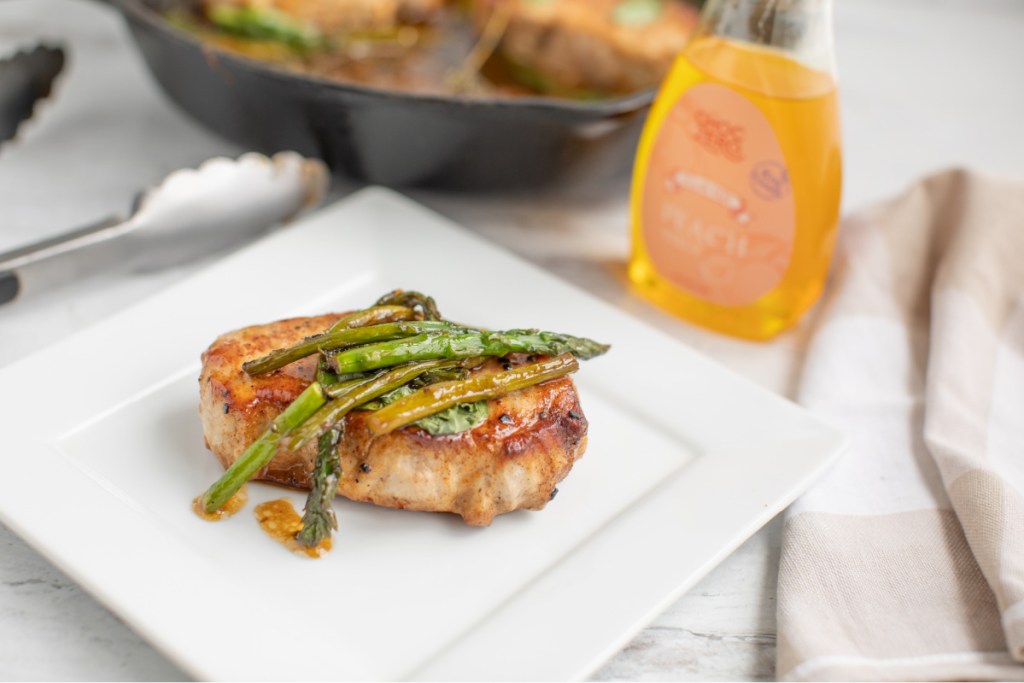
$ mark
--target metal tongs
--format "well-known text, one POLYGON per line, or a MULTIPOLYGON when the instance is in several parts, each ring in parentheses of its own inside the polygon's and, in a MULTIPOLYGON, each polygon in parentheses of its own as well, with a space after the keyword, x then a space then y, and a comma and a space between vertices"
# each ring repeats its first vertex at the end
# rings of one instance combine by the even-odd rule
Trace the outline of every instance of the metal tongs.
POLYGON ((0 254, 0 305, 28 293, 95 272, 122 269, 154 269, 185 262, 226 249, 290 219, 323 200, 330 176, 324 164, 291 152, 280 152, 271 158, 251 152, 236 160, 215 157, 197 168, 176 171, 158 185, 139 194, 128 216, 113 218, 0 254))
MULTIPOLYGON (((330 176, 324 164, 287 151, 271 157, 249 153, 236 160, 215 157, 195 169, 177 170, 158 185, 138 194, 128 215, 115 217, 0 254, 0 305, 30 293, 97 272, 150 269, 188 262, 242 243, 318 204, 325 194, 330 176)), ((0 59, 0 145, 14 138, 37 111, 39 103, 51 95, 66 58, 60 47, 38 46, 0 59)))

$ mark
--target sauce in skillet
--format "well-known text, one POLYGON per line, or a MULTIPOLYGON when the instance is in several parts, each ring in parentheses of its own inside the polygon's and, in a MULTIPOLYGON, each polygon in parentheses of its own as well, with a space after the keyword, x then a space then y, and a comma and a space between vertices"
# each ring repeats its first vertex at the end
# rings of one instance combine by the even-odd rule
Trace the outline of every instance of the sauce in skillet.
MULTIPOLYGON (((170 22, 218 48, 295 71, 337 81, 405 92, 475 96, 519 96, 542 95, 571 99, 598 99, 617 96, 656 86, 698 16, 693 4, 665 0, 671 10, 638 19, 635 12, 621 11, 638 7, 658 7, 658 0, 566 0, 563 6, 552 0, 529 0, 547 13, 542 21, 556 20, 524 30, 522 22, 510 18, 493 26, 468 9, 472 2, 452 0, 432 15, 429 23, 399 25, 384 29, 330 35, 302 34, 302 23, 292 23, 276 37, 254 39, 251 34, 214 23, 201 14, 176 9, 166 15, 170 22), (619 62, 618 70, 647 72, 640 83, 625 84, 598 76, 589 85, 574 77, 565 80, 566 70, 599 72, 607 62, 619 62), (667 48, 664 33, 645 33, 646 25, 671 25, 676 32, 667 48), (592 32, 594 21, 603 21, 601 11, 616 18, 609 29, 592 32), (518 46, 515 59, 506 59, 505 50, 497 45, 506 38, 518 46), (579 10, 593 3, 593 15, 579 10), (661 56, 651 58, 652 45, 661 56), (548 57, 532 58, 544 51, 548 57), (505 31, 516 33, 513 39, 505 31)), ((279 14, 268 23, 291 20, 279 14)))

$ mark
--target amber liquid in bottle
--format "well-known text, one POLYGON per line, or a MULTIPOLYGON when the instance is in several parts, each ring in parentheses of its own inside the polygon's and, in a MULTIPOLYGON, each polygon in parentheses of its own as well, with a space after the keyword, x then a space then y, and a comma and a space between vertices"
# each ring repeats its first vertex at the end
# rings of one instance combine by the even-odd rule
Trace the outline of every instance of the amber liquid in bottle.
POLYGON ((651 110, 637 151, 632 190, 632 252, 628 277, 642 295, 675 314, 712 329, 748 339, 768 339, 794 324, 819 297, 825 282, 836 235, 841 191, 841 150, 836 86, 833 74, 811 68, 778 50, 715 36, 696 38, 678 57, 651 110))

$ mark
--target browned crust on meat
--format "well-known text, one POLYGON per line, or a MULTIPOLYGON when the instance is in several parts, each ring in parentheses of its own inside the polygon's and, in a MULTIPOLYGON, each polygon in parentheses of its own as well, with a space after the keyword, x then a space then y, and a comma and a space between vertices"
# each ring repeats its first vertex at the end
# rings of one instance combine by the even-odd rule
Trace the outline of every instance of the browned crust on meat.
MULTIPOLYGON (((365 425, 365 413, 356 411, 347 418, 344 438, 340 446, 343 473, 338 492, 349 499, 403 509, 454 512, 471 525, 489 525, 495 515, 521 508, 540 510, 553 496, 555 487, 585 450, 587 426, 572 379, 561 378, 490 401, 488 419, 476 428, 456 435, 435 436, 412 426, 373 439, 365 425)), ((246 328, 220 336, 203 354, 200 381, 200 414, 207 446, 226 468, 310 382, 315 372, 315 359, 306 359, 255 379, 243 371, 241 363, 326 329, 340 315, 331 314, 308 318, 297 318, 246 328)), ((294 453, 282 448, 257 478, 300 488, 308 488, 316 449, 312 444, 294 453)), ((480 371, 497 371, 497 360, 480 371)))

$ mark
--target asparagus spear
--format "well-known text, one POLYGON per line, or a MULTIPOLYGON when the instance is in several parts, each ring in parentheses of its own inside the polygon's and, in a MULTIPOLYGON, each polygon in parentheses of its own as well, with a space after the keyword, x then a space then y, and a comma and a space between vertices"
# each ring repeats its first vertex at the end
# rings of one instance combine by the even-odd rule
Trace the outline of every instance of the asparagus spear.
POLYGON ((330 537, 331 531, 339 528, 333 506, 333 499, 338 489, 338 485, 341 474, 341 465, 338 447, 343 428, 343 422, 321 434, 318 444, 318 452, 313 471, 313 483, 307 499, 302 520, 304 526, 296 536, 297 541, 308 548, 317 547, 325 537, 330 537))
POLYGON ((373 325, 388 322, 394 322, 402 320, 411 320, 416 318, 417 314, 412 307, 400 305, 376 305, 376 306, 347 314, 339 319, 329 328, 327 332, 335 332, 343 329, 373 325))
POLYGON ((331 350, 385 340, 392 340, 428 332, 448 331, 461 329, 451 323, 440 321, 400 321, 362 327, 354 327, 310 336, 293 346, 276 350, 262 357, 243 364, 243 369, 251 376, 263 374, 320 351, 331 350))
POLYGON ((458 404, 490 399, 505 395, 526 387, 575 372, 580 367, 577 360, 570 352, 558 356, 498 373, 477 375, 467 379, 431 384, 372 413, 367 419, 367 426, 374 435, 382 435, 458 404))
POLYGON ((283 437, 289 434, 325 404, 326 397, 320 384, 314 382, 303 391, 243 453, 201 497, 201 504, 207 513, 213 513, 226 503, 239 489, 273 458, 283 437))
MULTIPOLYGON (((344 428, 344 420, 339 420, 321 435, 318 444, 318 452, 313 471, 313 483, 304 509, 303 528, 295 538, 306 547, 315 547, 334 530, 338 528, 333 502, 341 475, 341 465, 338 447, 344 428)), ((469 359, 458 364, 458 367, 437 367, 425 370, 407 385, 418 387, 438 381, 464 377, 470 361, 478 362, 483 359, 469 359)), ((366 377, 344 381, 326 388, 324 393, 333 398, 344 396, 362 385, 369 384, 366 377)), ((363 403, 362 408, 370 404, 363 403)), ((365 386, 363 391, 368 393, 365 386)))
POLYGON ((241 7, 225 3, 213 5, 207 12, 209 20, 219 28, 227 32, 250 39, 280 42, 298 51, 304 51, 320 48, 326 45, 326 39, 314 28, 301 24, 286 14, 269 8, 241 7))
POLYGON ((299 427, 295 431, 288 447, 292 450, 296 450, 338 424, 348 412, 369 401, 396 389, 427 371, 457 365, 454 361, 430 360, 421 362, 409 363, 377 374, 366 380, 349 387, 339 396, 327 402, 299 427))
MULTIPOLYGON (((332 502, 341 476, 341 465, 338 444, 344 429, 344 420, 340 420, 319 437, 318 452, 313 471, 313 484, 307 499, 303 517, 303 528, 295 538, 306 547, 315 547, 334 530, 338 528, 332 502)), ((427 370, 404 386, 418 388, 435 382, 465 377, 467 362, 463 362, 457 367, 427 370)), ((326 388, 325 393, 332 398, 340 397, 367 381, 366 376, 341 382, 326 388)), ((357 407, 366 408, 380 401, 372 400, 357 407)), ((483 359, 468 359, 477 362, 483 359)), ((374 409, 381 407, 377 404, 374 409)))
POLYGON ((585 360, 605 353, 610 347, 588 339, 537 330, 510 330, 502 332, 470 331, 449 332, 441 334, 422 334, 396 340, 383 341, 343 350, 330 356, 328 360, 332 371, 339 373, 362 372, 408 362, 438 358, 456 359, 472 356, 502 356, 512 353, 528 353, 552 356, 568 353, 585 360))
MULTIPOLYGON (((333 502, 341 475, 341 465, 338 447, 344 427, 344 421, 340 420, 319 437, 317 458, 314 465, 312 486, 304 509, 303 527, 296 537, 297 541, 307 547, 316 547, 338 527, 333 502)), ((374 307, 346 315, 337 321, 327 332, 331 333, 346 329, 388 322, 413 319, 417 314, 429 320, 440 320, 441 316, 433 299, 418 293, 396 290, 380 298, 374 307)), ((369 378, 362 374, 348 375, 337 375, 328 371, 321 362, 318 372, 318 379, 327 386, 326 394, 331 398, 337 398, 349 392, 369 378)), ((435 382, 465 377, 465 367, 428 370, 407 385, 417 387, 435 382)))
POLYGON ((406 306, 418 310, 426 320, 442 320, 442 317, 433 298, 419 292, 397 289, 384 295, 376 302, 375 306, 394 305, 406 306))
MULTIPOLYGON (((409 393, 431 384, 446 381, 461 380, 467 377, 469 368, 481 363, 487 358, 485 357, 471 358, 460 361, 459 366, 427 371, 398 389, 407 389, 409 393)), ((360 406, 358 410, 377 410, 393 400, 397 400, 398 396, 388 401, 390 394, 385 394, 360 406)))
MULTIPOLYGON (((351 328, 362 327, 384 323, 415 319, 419 314, 410 307, 394 305, 379 305, 347 314, 336 321, 326 332, 328 334, 351 328)), ((318 368, 317 380, 325 387, 350 379, 366 377, 362 373, 340 376, 328 370, 325 359, 321 359, 318 368)))

